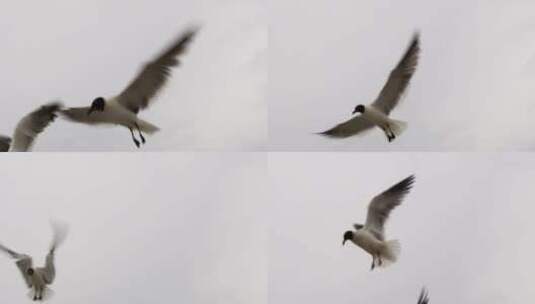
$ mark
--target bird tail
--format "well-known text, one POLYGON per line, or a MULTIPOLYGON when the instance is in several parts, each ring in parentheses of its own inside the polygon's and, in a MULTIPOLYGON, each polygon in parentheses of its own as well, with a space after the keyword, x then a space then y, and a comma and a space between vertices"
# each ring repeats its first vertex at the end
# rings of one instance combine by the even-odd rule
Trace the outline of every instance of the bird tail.
POLYGON ((398 120, 389 119, 389 124, 390 128, 395 135, 396 136, 400 136, 406 129, 408 124, 404 121, 398 120))
POLYGON ((137 123, 141 131, 146 132, 144 133, 152 134, 160 130, 158 127, 144 120, 140 119, 138 119, 136 123, 137 123))
POLYGON ((396 262, 398 258, 401 251, 401 245, 399 241, 397 240, 392 240, 384 242, 384 247, 381 253, 382 262, 383 262, 381 266, 385 267, 389 265, 396 262))

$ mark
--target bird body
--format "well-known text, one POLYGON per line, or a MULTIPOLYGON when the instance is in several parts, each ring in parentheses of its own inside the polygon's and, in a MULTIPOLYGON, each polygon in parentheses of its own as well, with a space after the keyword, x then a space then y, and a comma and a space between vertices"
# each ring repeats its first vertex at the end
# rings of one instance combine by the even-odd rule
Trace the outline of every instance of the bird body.
POLYGON ((361 114, 318 134, 330 137, 337 138, 346 138, 363 132, 371 129, 375 126, 380 127, 386 135, 389 142, 393 141, 397 137, 406 129, 407 123, 389 118, 390 113, 399 102, 409 83, 416 69, 420 52, 419 41, 419 35, 415 34, 406 52, 396 67, 391 72, 387 81, 376 99, 373 103, 366 105, 359 104, 355 108, 352 114, 359 113, 361 114))
POLYGON ((53 239, 48 253, 46 257, 46 261, 44 267, 33 268, 33 259, 29 255, 18 253, 0 244, 0 250, 9 255, 11 258, 16 259, 16 265, 20 271, 27 286, 30 290, 29 295, 31 299, 35 301, 40 300, 44 300, 48 298, 52 295, 52 290, 46 287, 54 282, 56 274, 54 262, 55 251, 60 244, 65 240, 67 233, 67 227, 54 222, 52 223, 53 233, 53 239))
POLYGON ((376 266, 383 267, 388 265, 397 261, 400 251, 401 246, 398 240, 385 240, 384 233, 384 225, 390 213, 396 206, 400 205, 403 198, 410 190, 414 181, 414 176, 411 175, 380 194, 374 197, 368 206, 368 214, 364 225, 358 224, 354 224, 355 231, 345 231, 342 245, 348 240, 371 255, 373 259, 371 269, 373 270, 376 266))
POLYGON ((137 117, 139 111, 147 108, 166 84, 171 74, 171 69, 181 62, 176 58, 185 53, 187 48, 197 31, 197 29, 189 29, 181 35, 165 50, 150 62, 146 63, 140 72, 122 92, 114 97, 107 99, 100 97, 94 99, 90 107, 79 107, 69 108, 61 111, 64 117, 71 121, 91 125, 107 124, 110 125, 120 125, 129 129, 131 133, 133 141, 138 148, 140 147, 140 142, 134 134, 134 130, 138 131, 141 143, 145 143, 145 139, 142 132, 152 134, 160 129, 152 124, 137 117))

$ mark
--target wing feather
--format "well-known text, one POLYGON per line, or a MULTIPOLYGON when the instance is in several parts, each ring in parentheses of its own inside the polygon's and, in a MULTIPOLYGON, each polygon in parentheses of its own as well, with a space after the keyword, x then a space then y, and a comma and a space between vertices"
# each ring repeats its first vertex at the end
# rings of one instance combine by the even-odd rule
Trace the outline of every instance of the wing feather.
POLYGON ((414 175, 411 175, 380 194, 373 198, 368 207, 368 211, 365 228, 372 232, 379 239, 384 239, 384 225, 389 216, 390 212, 397 206, 400 205, 404 197, 410 190, 415 180, 414 175))
POLYGON ((171 68, 180 64, 177 56, 184 54, 188 46, 194 37, 198 30, 196 29, 189 29, 184 33, 168 48, 155 59, 145 65, 141 71, 137 76, 118 97, 118 102, 133 112, 137 113, 140 109, 144 109, 148 106, 150 102, 166 83, 171 73, 171 68))
POLYGON ((418 62, 420 50, 419 35, 417 32, 413 37, 410 45, 398 64, 391 72, 387 81, 373 105, 375 107, 388 115, 391 111, 398 103, 401 97, 408 86, 411 79, 416 69, 418 62))
POLYGON ((363 132, 370 129, 374 126, 372 123, 358 115, 354 117, 349 120, 339 124, 332 128, 319 134, 329 137, 338 138, 346 138, 353 135, 363 132))
POLYGON ((60 109, 62 107, 60 103, 55 102, 43 106, 27 115, 20 120, 15 130, 13 138, 13 142, 10 150, 13 151, 22 152, 29 151, 38 135, 48 126, 54 121, 57 115, 56 114, 60 109))

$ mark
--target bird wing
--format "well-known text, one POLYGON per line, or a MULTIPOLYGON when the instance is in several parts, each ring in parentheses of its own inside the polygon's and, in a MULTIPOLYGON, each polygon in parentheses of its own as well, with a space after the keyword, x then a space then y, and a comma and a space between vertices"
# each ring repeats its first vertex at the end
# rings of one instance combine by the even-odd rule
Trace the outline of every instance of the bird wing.
POLYGON ((378 239, 382 240, 384 237, 384 225, 390 213, 395 207, 399 205, 404 197, 409 191, 411 189, 415 179, 414 175, 411 175, 373 198, 368 207, 368 211, 365 228, 372 232, 378 239))
POLYGON ((344 122, 339 124, 332 128, 319 134, 322 135, 335 138, 345 138, 370 129, 374 126, 372 123, 365 119, 360 115, 359 115, 344 122))
POLYGON ((55 278, 54 254, 54 253, 55 252, 51 251, 47 254, 45 267, 41 267, 36 269, 36 270, 41 276, 47 285, 48 284, 52 284, 55 278))
POLYGON ((419 41, 419 35, 417 32, 413 37, 409 47, 396 67, 392 70, 386 83, 382 89, 379 95, 372 105, 383 112, 388 115, 391 111, 398 103, 402 95, 406 89, 416 69, 420 52, 419 41))
POLYGON ((88 116, 88 112, 90 109, 90 107, 75 107, 73 108, 67 108, 60 111, 63 117, 64 117, 68 120, 75 122, 87 124, 96 124, 102 122, 101 117, 101 112, 95 112, 88 116))
POLYGON ((0 245, 0 250, 7 254, 12 258, 15 259, 19 259, 25 257, 26 255, 18 253, 8 248, 1 244, 0 245))
POLYGON ((55 102, 43 106, 27 115, 20 120, 15 129, 11 151, 24 152, 30 150, 36 138, 56 117, 56 112, 60 110, 62 104, 55 102))
POLYGON ((31 288, 32 286, 31 278, 28 276, 27 271, 30 267, 31 269, 33 264, 31 257, 27 255, 23 255, 17 260, 16 264, 20 271, 28 288, 31 288))
POLYGON ((176 57, 185 53, 187 47, 197 32, 197 29, 190 29, 185 32, 168 48, 151 62, 147 63, 137 76, 118 97, 118 102, 131 111, 135 113, 147 107, 150 101, 160 90, 165 84, 171 73, 171 68, 180 64, 179 60, 176 57))
POLYGON ((8 152, 10 147, 11 142, 11 138, 6 136, 0 135, 0 152, 8 152))
POLYGON ((50 251, 53 252, 63 243, 67 236, 68 232, 68 225, 65 223, 55 220, 54 220, 50 222, 53 232, 53 238, 50 247, 50 251))
POLYGON ((429 299, 427 290, 424 288, 423 287, 419 297, 417 304, 427 304, 429 303, 429 299))

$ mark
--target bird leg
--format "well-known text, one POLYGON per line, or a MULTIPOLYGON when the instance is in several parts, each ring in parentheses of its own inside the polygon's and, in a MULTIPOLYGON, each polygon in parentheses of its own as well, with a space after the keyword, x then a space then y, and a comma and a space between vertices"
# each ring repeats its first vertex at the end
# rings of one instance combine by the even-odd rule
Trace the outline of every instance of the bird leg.
POLYGON ((376 258, 375 260, 375 255, 372 255, 372 259, 373 258, 370 271, 373 271, 375 267, 375 262, 376 258))
POLYGON ((379 254, 378 259, 378 266, 382 266, 383 262, 381 257, 379 254))
POLYGON ((139 142, 135 137, 133 130, 130 126, 129 129, 131 133, 132 139, 134 142, 137 148, 141 147, 140 146, 140 143, 139 142))
POLYGON ((138 131, 140 138, 142 142, 142 144, 145 144, 146 141, 137 123, 136 122, 136 127, 138 131))
POLYGON ((388 125, 384 126, 380 126, 381 130, 382 129, 385 134, 389 143, 390 142, 394 139, 395 139, 395 135, 393 133, 390 129, 388 125))

